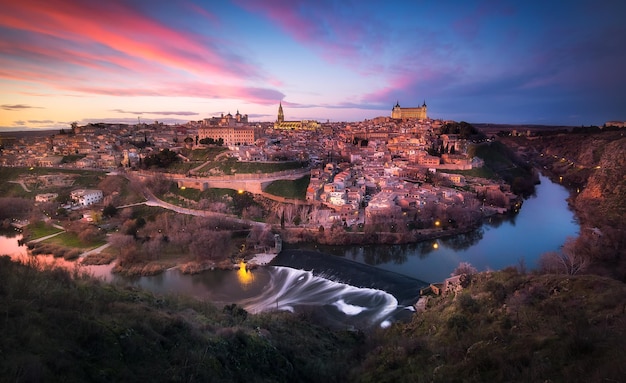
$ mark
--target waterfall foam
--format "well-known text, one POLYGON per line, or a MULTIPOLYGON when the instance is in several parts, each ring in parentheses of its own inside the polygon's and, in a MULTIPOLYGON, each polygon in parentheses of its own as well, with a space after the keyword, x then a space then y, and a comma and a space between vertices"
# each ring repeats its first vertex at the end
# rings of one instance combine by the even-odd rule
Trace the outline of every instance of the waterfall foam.
POLYGON ((316 276, 310 271, 297 270, 287 267, 273 266, 269 268, 271 279, 259 295, 241 302, 242 306, 248 311, 254 313, 276 310, 296 311, 300 308, 309 308, 322 311, 329 321, 334 322, 349 323, 368 326, 377 325, 389 319, 395 311, 399 309, 398 302, 394 296, 384 291, 368 288, 360 288, 316 276))

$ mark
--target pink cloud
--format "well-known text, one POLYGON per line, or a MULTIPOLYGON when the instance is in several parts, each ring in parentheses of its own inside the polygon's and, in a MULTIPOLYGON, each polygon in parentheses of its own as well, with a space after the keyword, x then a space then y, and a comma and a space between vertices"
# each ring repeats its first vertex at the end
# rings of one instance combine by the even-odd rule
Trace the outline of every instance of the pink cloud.
MULTIPOLYGON (((66 48, 74 44, 76 48, 68 51, 64 58, 73 64, 89 67, 97 64, 91 62, 94 58, 136 71, 143 65, 144 71, 150 67, 144 62, 155 62, 172 70, 185 72, 204 77, 222 78, 235 80, 244 74, 249 78, 258 78, 262 77, 256 68, 230 52, 225 51, 220 41, 192 33, 169 28, 122 2, 100 2, 56 0, 43 1, 31 0, 5 3, 0 14, 0 25, 6 28, 28 32, 39 37, 55 38, 66 43, 66 48), (106 47, 108 52, 101 58, 101 48, 96 53, 93 49, 99 47, 106 47)), ((39 53, 60 60, 60 54, 54 54, 47 47, 38 45, 36 39, 32 39, 32 45, 27 50, 33 53, 39 53)))
POLYGON ((223 85, 190 83, 177 83, 175 84, 168 84, 159 88, 149 87, 144 88, 140 87, 130 87, 126 86, 120 87, 92 86, 76 86, 64 88, 67 90, 92 94, 133 97, 138 96, 173 97, 184 97, 240 99, 250 103, 265 105, 273 105, 286 96, 282 93, 272 89, 253 87, 227 86, 223 85))

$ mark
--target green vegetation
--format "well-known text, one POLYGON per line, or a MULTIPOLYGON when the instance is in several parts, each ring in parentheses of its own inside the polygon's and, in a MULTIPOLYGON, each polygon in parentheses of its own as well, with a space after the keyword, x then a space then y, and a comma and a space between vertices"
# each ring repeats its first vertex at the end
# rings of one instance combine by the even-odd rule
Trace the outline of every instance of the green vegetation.
POLYGON ((186 174, 193 169, 201 164, 201 162, 186 162, 178 161, 172 163, 167 166, 167 168, 166 172, 171 173, 182 174, 186 174))
POLYGON ((618 281, 595 276, 525 275, 512 268, 498 272, 474 274, 456 296, 432 297, 426 311, 416 314, 407 322, 394 324, 390 328, 361 331, 334 330, 314 323, 313 314, 268 313, 251 315, 235 304, 221 308, 190 298, 153 295, 133 288, 106 284, 87 278, 79 273, 19 264, 3 256, 0 260, 0 322, 2 359, 0 375, 8 381, 145 381, 280 382, 417 382, 549 381, 560 382, 619 381, 626 375, 626 355, 622 351, 626 333, 626 286, 618 281))
POLYGON ((57 228, 42 221, 38 221, 38 222, 31 224, 27 226, 27 230, 28 240, 32 240, 54 234, 59 232, 63 230, 57 228))
POLYGON ((178 188, 176 184, 172 184, 170 188, 170 192, 185 198, 186 199, 192 200, 197 202, 203 199, 213 200, 217 200, 222 199, 226 197, 234 197, 237 193, 237 191, 233 189, 223 188, 210 188, 205 190, 201 190, 192 188, 178 188))
POLYGON ((210 162, 200 169, 198 173, 207 173, 213 168, 226 175, 241 174, 270 173, 288 170, 293 170, 306 168, 307 164, 306 162, 293 161, 279 162, 241 162, 234 158, 228 158, 223 160, 210 162))
POLYGON ((189 150, 191 149, 182 149, 181 154, 188 158, 192 161, 210 161, 215 160, 216 156, 217 156, 221 153, 228 151, 228 149, 223 147, 208 147, 206 148, 189 150))
POLYGON ((103 245, 107 242, 101 239, 94 241, 86 241, 80 238, 77 233, 69 232, 65 232, 44 241, 44 243, 52 244, 64 247, 71 248, 76 248, 86 250, 98 247, 99 246, 103 245))
POLYGON ((485 135, 478 130, 472 125, 464 121, 459 122, 453 122, 447 123, 441 127, 441 134, 457 134, 461 139, 476 140, 480 140, 485 138, 485 135))
POLYGON ((0 322, 2 359, 0 374, 6 381, 79 381, 224 382, 334 382, 345 381, 351 357, 350 350, 362 341, 358 332, 335 331, 313 324, 303 316, 281 313, 250 315, 236 305, 229 305, 221 309, 207 303, 192 299, 159 297, 134 289, 104 284, 60 269, 39 271, 34 267, 14 263, 4 256, 0 261, 0 311, 3 318, 0 322))
POLYGON ((470 286, 455 297, 434 298, 426 312, 415 315, 410 323, 397 325, 386 331, 380 331, 368 340, 368 353, 355 374, 361 382, 433 381, 438 382, 477 382, 496 381, 519 382, 548 381, 576 382, 621 380, 626 372, 626 355, 619 351, 626 336, 624 301, 626 297, 626 286, 620 282, 594 276, 567 277, 550 275, 530 276, 521 274, 512 268, 499 272, 474 275, 470 286))
POLYGON ((295 180, 278 180, 271 183, 266 187, 264 191, 270 194, 287 198, 298 199, 304 200, 306 196, 306 191, 310 181, 310 176, 306 176, 295 180))
POLYGON ((254 198, 254 194, 247 192, 241 192, 237 190, 224 188, 210 188, 206 190, 202 190, 190 188, 179 188, 174 184, 170 184, 169 193, 161 197, 166 201, 176 205, 198 209, 206 209, 223 213, 229 213, 241 216, 243 211, 251 207, 260 207, 254 198), (224 205, 220 208, 217 208, 216 203, 224 205))
POLYGON ((19 181, 21 176, 30 192, 25 191, 21 185, 11 182, 4 182, 0 183, 0 196, 7 197, 21 197, 34 198, 35 194, 53 192, 60 193, 81 187, 88 188, 93 188, 105 177, 104 172, 98 171, 71 169, 45 168, 33 167, 34 168, 22 167, 0 167, 0 179, 7 181, 19 181), (35 178, 30 176, 50 175, 51 174, 66 174, 72 176, 74 179, 73 185, 64 187, 58 186, 43 187, 35 178))
POLYGON ((35 193, 31 190, 31 192, 26 192, 20 184, 11 182, 6 182, 11 179, 1 178, 2 176, 0 173, 0 178, 4 180, 3 182, 0 182, 0 196, 7 197, 27 197, 34 198, 35 193))
POLYGON ((62 164, 68 163, 72 163, 77 161, 78 160, 83 158, 87 156, 83 154, 75 154, 73 155, 69 155, 63 156, 63 157, 61 161, 62 164))
POLYGON ((447 169, 443 171, 446 173, 450 173, 459 174, 472 177, 477 177, 489 179, 499 179, 499 176, 489 167, 484 166, 479 168, 473 168, 469 170, 453 170, 447 169))
POLYGON ((181 161, 176 152, 170 151, 167 147, 159 152, 148 156, 143 160, 143 166, 146 168, 167 168, 172 164, 181 161))
POLYGON ((512 150, 499 141, 495 142, 473 145, 469 149, 467 154, 471 157, 477 156, 485 161, 483 173, 487 175, 492 174, 491 178, 500 178, 510 184, 513 192, 517 194, 528 195, 534 191, 534 185, 536 180, 536 176, 531 166, 520 159, 516 155, 512 150))

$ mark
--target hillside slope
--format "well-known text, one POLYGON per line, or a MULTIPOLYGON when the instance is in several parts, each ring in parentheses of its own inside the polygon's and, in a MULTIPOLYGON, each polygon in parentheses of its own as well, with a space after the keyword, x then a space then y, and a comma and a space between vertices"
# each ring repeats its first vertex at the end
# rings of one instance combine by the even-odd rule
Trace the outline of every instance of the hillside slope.
POLYGON ((514 269, 474 275, 466 288, 456 295, 432 299, 426 312, 414 315, 411 321, 364 333, 354 329, 334 330, 315 324, 315 315, 296 315, 289 313, 248 314, 238 306, 228 305, 223 309, 192 299, 157 296, 141 291, 98 282, 59 269, 39 271, 34 267, 11 262, 8 257, 0 257, 0 373, 3 381, 26 382, 53 381, 106 382, 112 381, 191 382, 431 382, 535 381, 569 382, 620 381, 626 374, 626 355, 623 350, 626 333, 626 285, 612 279, 595 276, 541 276, 520 274, 514 269))
POLYGON ((556 182, 560 182, 571 191, 570 203, 581 225, 581 232, 577 242, 577 250, 589 257, 592 261, 591 271, 611 276, 626 282, 626 138, 623 131, 609 131, 598 133, 573 133, 539 137, 512 137, 503 139, 506 144, 516 148, 556 182))

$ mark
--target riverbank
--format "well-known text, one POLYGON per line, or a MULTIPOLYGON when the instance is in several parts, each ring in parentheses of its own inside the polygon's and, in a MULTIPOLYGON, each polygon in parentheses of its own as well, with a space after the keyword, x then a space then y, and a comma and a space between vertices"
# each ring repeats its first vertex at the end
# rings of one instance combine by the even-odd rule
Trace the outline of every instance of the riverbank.
POLYGON ((508 137, 503 139, 507 145, 517 150, 518 154, 542 169, 553 181, 567 188, 570 194, 568 200, 581 226, 581 230, 574 243, 577 255, 583 256, 588 266, 587 271, 616 278, 622 281, 626 280, 626 196, 626 179, 624 171, 626 167, 626 138, 621 130, 602 130, 585 132, 581 129, 578 133, 573 132, 533 137, 508 137))
MULTIPOLYGON (((323 232, 314 229, 298 227, 279 229, 279 232, 285 243, 293 245, 303 243, 317 243, 321 245, 395 245, 415 243, 451 237, 458 235, 469 233, 478 229, 483 225, 482 221, 475 224, 462 227, 444 229, 440 228, 417 230, 399 233, 395 232, 369 231, 371 232, 357 231, 347 231, 342 229, 338 232, 333 232, 333 235, 327 235, 323 232)), ((506 215, 499 215, 503 219, 507 219, 514 212, 506 215)), ((484 218, 486 219, 493 218, 492 216, 484 218)))

